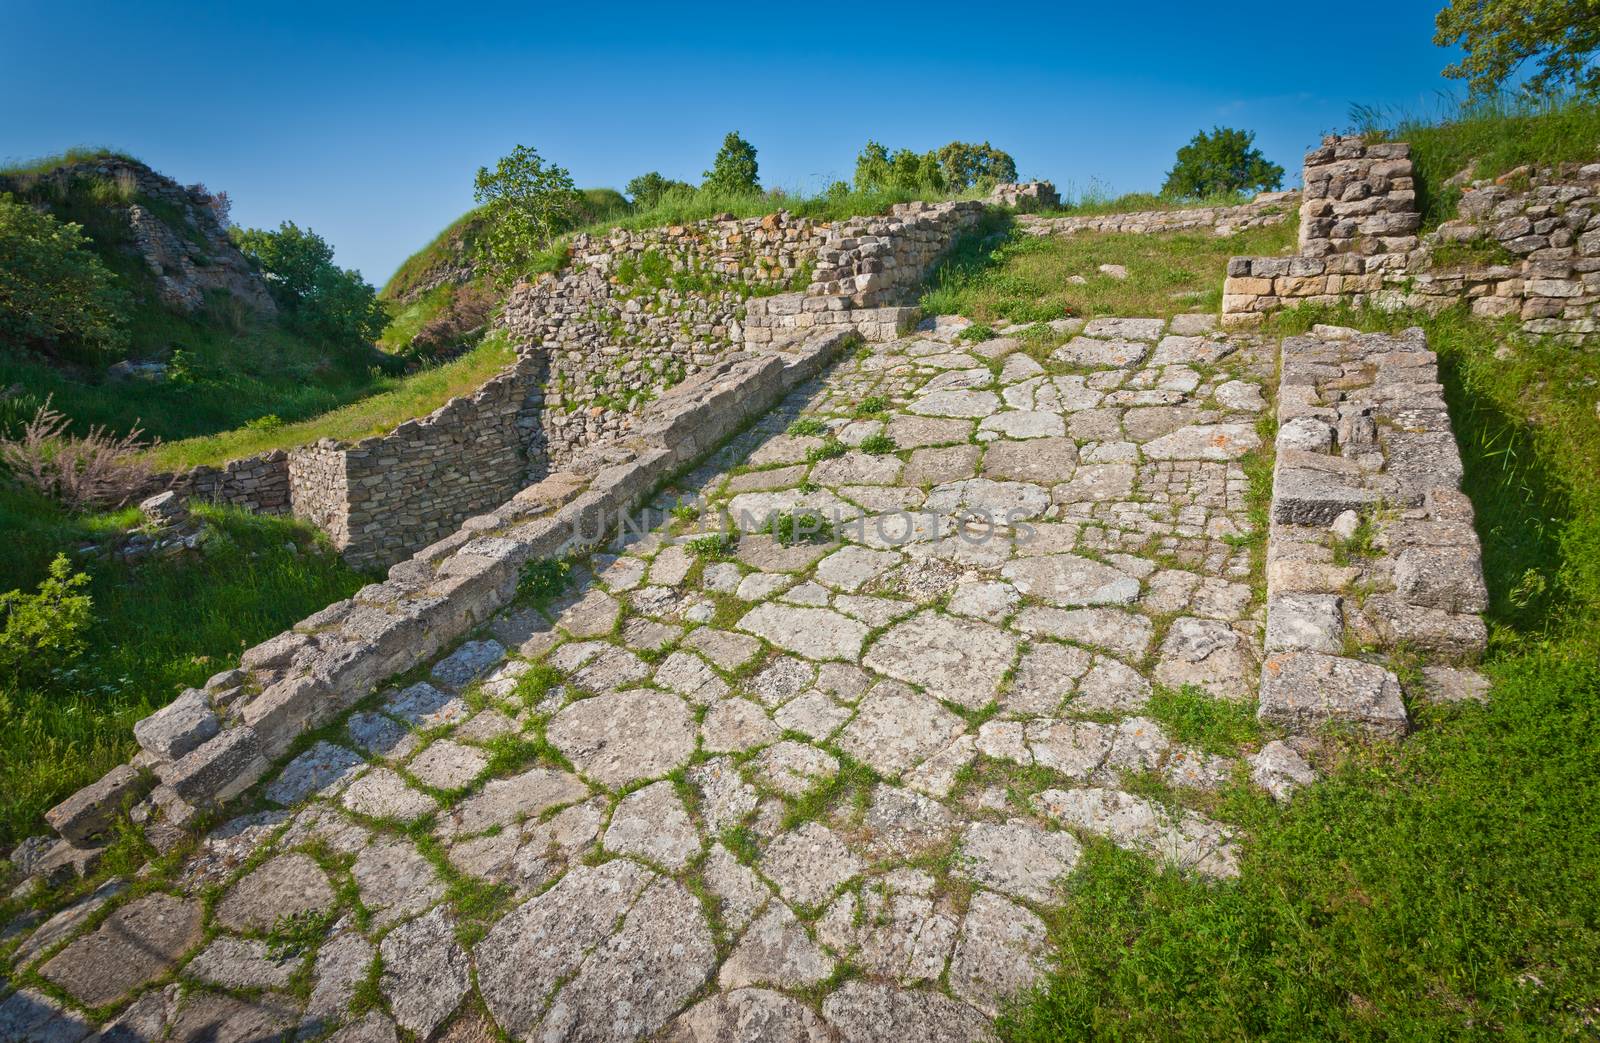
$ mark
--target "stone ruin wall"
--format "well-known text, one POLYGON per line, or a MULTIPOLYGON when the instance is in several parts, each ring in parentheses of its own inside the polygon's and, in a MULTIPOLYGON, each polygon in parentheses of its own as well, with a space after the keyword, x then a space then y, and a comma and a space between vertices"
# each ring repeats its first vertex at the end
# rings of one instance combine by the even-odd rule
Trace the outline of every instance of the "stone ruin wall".
POLYGON ((1021 214, 1016 221, 1022 233, 1036 236, 1081 234, 1085 233, 1156 234, 1190 231, 1209 230, 1221 237, 1255 228, 1281 224, 1288 220, 1299 201, 1300 193, 1296 191, 1259 193, 1251 202, 1229 207, 1200 207, 1184 209, 1116 214, 1048 217, 1032 214, 1021 214))
POLYGON ((38 190, 40 186, 63 195, 77 179, 104 179, 129 186, 137 196, 171 206, 180 212, 193 238, 175 230, 149 208, 134 201, 126 207, 134 248, 155 277, 158 296, 167 307, 189 314, 203 306, 207 292, 224 292, 255 314, 270 319, 278 309, 260 275, 229 238, 215 207, 215 198, 196 187, 186 187, 138 162, 117 156, 66 163, 42 174, 0 178, 0 191, 38 190))
POLYGON ((776 340, 820 325, 854 329, 875 340, 894 337, 915 311, 907 305, 930 268, 985 209, 980 201, 895 205, 889 214, 829 224, 782 213, 744 220, 716 220, 642 231, 614 230, 606 236, 579 236, 573 241, 570 271, 515 288, 500 319, 523 351, 538 345, 550 358, 543 431, 550 466, 566 467, 591 448, 621 438, 636 424, 639 406, 733 350, 771 345, 776 340), (671 270, 652 277, 643 264, 648 255, 671 270))
POLYGON ((206 466, 153 478, 144 495, 170 489, 186 498, 235 505, 263 514, 290 514, 313 523, 358 568, 382 568, 453 531, 466 518, 503 502, 546 472, 540 427, 544 376, 543 354, 529 353, 470 394, 454 398, 428 416, 403 423, 391 432, 345 445, 326 438, 288 451, 280 450, 232 461, 219 468, 206 466))
POLYGON ((1593 342, 1600 331, 1600 163, 1518 170, 1494 180, 1472 182, 1465 187, 1456 218, 1423 235, 1408 144, 1368 143, 1358 137, 1331 137, 1305 158, 1306 203, 1302 206, 1300 253, 1292 257, 1241 257, 1230 260, 1223 301, 1223 320, 1230 325, 1252 322, 1279 308, 1301 304, 1417 308, 1433 314, 1466 300, 1475 316, 1516 318, 1524 331, 1576 344, 1593 342))
POLYGON ((827 235, 828 225, 782 212, 758 218, 708 221, 637 231, 615 229, 604 235, 579 235, 573 239, 569 269, 514 288, 499 319, 523 352, 537 347, 549 355, 549 371, 542 434, 551 466, 563 467, 585 448, 620 437, 634 425, 639 407, 743 344, 742 318, 751 299, 808 284, 816 253, 827 235))

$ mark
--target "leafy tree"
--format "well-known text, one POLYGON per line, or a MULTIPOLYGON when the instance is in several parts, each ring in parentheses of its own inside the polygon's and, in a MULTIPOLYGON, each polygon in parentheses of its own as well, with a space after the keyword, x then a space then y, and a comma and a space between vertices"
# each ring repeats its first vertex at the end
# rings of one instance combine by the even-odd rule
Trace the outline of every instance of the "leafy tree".
POLYGON ((364 281, 359 271, 340 269, 333 262, 333 247, 311 229, 301 229, 292 222, 283 222, 278 230, 236 229, 231 234, 242 252, 257 263, 291 325, 308 334, 341 345, 371 344, 383 331, 390 319, 379 300, 376 289, 364 281))
POLYGON ((1253 147, 1255 132, 1215 126, 1211 133, 1197 132, 1191 142, 1178 150, 1175 165, 1169 173, 1161 191, 1163 195, 1176 198, 1201 197, 1251 190, 1268 191, 1280 188, 1284 175, 1284 168, 1266 159, 1259 149, 1253 147))
POLYGON ((658 172, 652 171, 631 179, 625 187, 625 192, 632 200, 634 207, 645 211, 652 208, 668 193, 692 193, 695 187, 683 181, 666 178, 658 172))
POLYGON ((710 170, 705 172, 702 188, 733 195, 754 194, 760 191, 758 178, 757 149, 735 131, 727 134, 710 170))
POLYGON ((1491 94, 1502 87, 1521 65, 1536 60, 1538 70, 1523 86, 1531 94, 1554 93, 1567 86, 1590 96, 1600 96, 1600 0, 1452 0, 1436 17, 1434 42, 1440 46, 1461 45, 1467 53, 1463 60, 1444 70, 1446 76, 1467 80, 1474 95, 1491 94))
POLYGON ((1007 153, 992 146, 986 141, 979 145, 954 141, 938 149, 938 159, 946 187, 954 193, 975 187, 990 188, 996 184, 1016 182, 1017 169, 1013 158, 1007 153))
POLYGON ((937 152, 918 153, 910 149, 898 149, 892 154, 880 143, 870 140, 857 158, 854 180, 857 189, 863 191, 883 190, 924 191, 940 192, 945 188, 945 181, 937 152))
POLYGON ((494 169, 480 168, 475 178, 475 200, 484 205, 486 227, 480 241, 491 263, 502 278, 513 277, 533 268, 538 253, 549 245, 581 203, 568 170, 554 164, 547 165, 534 148, 518 144, 509 154, 501 158, 494 169))
POLYGON ((114 277, 91 251, 79 224, 59 222, 49 214, 14 200, 9 193, 0 195, 0 341, 48 345, 76 344, 109 354, 127 341, 122 319, 126 296, 116 287, 114 277))

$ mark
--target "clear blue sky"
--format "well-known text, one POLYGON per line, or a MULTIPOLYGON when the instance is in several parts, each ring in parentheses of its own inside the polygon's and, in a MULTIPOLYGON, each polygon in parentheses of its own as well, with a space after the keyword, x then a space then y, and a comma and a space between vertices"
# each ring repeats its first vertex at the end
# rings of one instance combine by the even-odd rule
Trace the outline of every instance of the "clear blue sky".
POLYGON ((997 4, 741 4, 724 8, 670 4, 269 4, 0 0, 0 161, 33 157, 76 145, 107 145, 128 151, 177 179, 229 191, 238 223, 261 226, 292 218, 336 245, 338 260, 381 285, 400 261, 471 205, 472 174, 520 142, 569 168, 580 186, 617 186, 646 169, 697 181, 727 130, 737 129, 757 146, 763 183, 807 190, 848 175, 866 138, 921 150, 955 139, 991 141, 1014 155, 1023 176, 1049 178, 1066 191, 1095 179, 1120 192, 1158 188, 1175 150, 1199 128, 1219 123, 1257 130, 1264 151, 1297 178, 1302 154, 1325 131, 1346 127, 1351 102, 1380 103, 1430 113, 1452 83, 1438 73, 1454 56, 1431 45, 1433 15, 1444 0, 1350 0, 1336 9, 1345 23, 1334 30, 1326 5, 1221 6, 1201 3, 997 4))

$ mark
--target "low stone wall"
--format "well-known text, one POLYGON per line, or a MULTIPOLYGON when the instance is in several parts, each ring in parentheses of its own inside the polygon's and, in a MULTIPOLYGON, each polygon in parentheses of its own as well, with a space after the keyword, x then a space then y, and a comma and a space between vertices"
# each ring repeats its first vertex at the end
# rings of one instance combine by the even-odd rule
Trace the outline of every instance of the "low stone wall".
POLYGON ((1262 719, 1304 735, 1330 723, 1385 736, 1400 736, 1410 727, 1398 679, 1392 672, 1359 650, 1378 648, 1426 653, 1431 658, 1463 663, 1475 661, 1486 644, 1486 629, 1479 615, 1488 605, 1471 503, 1460 490, 1462 468, 1438 378, 1437 361, 1419 328, 1394 336, 1318 326, 1312 334, 1283 341, 1278 412, 1279 422, 1267 558, 1267 625, 1259 707, 1262 719))
POLYGON ((544 357, 538 352, 527 355, 469 395, 454 398, 428 416, 403 423, 391 432, 344 446, 327 439, 290 453, 290 478, 294 513, 322 527, 349 561, 358 567, 385 567, 454 530, 466 518, 497 505, 546 471, 539 425, 543 397, 544 357))
POLYGON ((959 235, 976 225, 986 206, 973 200, 935 204, 915 203, 895 205, 887 216, 853 219, 832 229, 825 245, 818 251, 815 278, 805 291, 750 301, 743 333, 748 344, 766 344, 801 330, 816 328, 852 329, 871 341, 893 340, 916 316, 913 298, 927 274, 952 246, 959 235))
POLYGON ((95 842, 130 801, 141 820, 160 820, 173 830, 191 820, 198 808, 226 801, 252 786, 303 734, 337 717, 389 679, 432 658, 512 601, 524 563, 560 558, 578 548, 599 545, 621 513, 638 505, 660 482, 679 472, 815 374, 851 339, 843 332, 818 333, 763 354, 733 353, 646 408, 629 440, 612 448, 614 462, 592 474, 553 473, 388 570, 388 578, 314 614, 287 631, 243 652, 239 668, 217 674, 201 689, 190 689, 134 728, 142 750, 131 765, 119 767, 54 808, 46 817, 64 840, 45 860, 52 865, 88 865, 95 842))
POLYGON ((184 472, 156 474, 135 500, 169 490, 186 499, 237 506, 261 514, 289 514, 291 499, 289 454, 283 450, 272 451, 230 461, 219 467, 203 465, 184 472))
POLYGON ((1600 163, 1522 170, 1465 187, 1456 219, 1419 238, 1420 214, 1417 210, 1408 146, 1402 143, 1363 145, 1358 138, 1330 138, 1306 159, 1307 202, 1303 208, 1299 257, 1233 257, 1224 287, 1223 318, 1228 326, 1248 323, 1284 306, 1349 304, 1387 309, 1415 308, 1434 313, 1466 301, 1475 315, 1517 318, 1525 331, 1580 345, 1600 335, 1600 163))
POLYGON ((1227 236, 1253 228, 1280 224, 1288 220, 1300 198, 1298 191, 1262 193, 1249 203, 1226 207, 1207 207, 1115 214, 1053 217, 1028 214, 1019 215, 1016 222, 1022 233, 1039 236, 1096 233, 1157 234, 1208 229, 1218 236, 1227 236))

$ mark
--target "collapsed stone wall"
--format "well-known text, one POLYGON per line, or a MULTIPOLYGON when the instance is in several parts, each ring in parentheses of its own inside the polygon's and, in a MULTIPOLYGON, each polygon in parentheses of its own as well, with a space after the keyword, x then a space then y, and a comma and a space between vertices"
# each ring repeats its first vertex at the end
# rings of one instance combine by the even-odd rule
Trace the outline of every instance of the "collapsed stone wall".
MULTIPOLYGON (((1359 650, 1379 648, 1420 653, 1452 663, 1474 663, 1485 647, 1487 598, 1472 505, 1460 489, 1463 470, 1438 376, 1437 359, 1419 328, 1392 336, 1319 325, 1310 336, 1286 338, 1282 346, 1277 445, 1267 555, 1267 624, 1259 708, 1261 718, 1305 735, 1330 722, 1385 736, 1402 735, 1410 727, 1397 676, 1359 650)), ((1448 665, 1429 670, 1453 674, 1448 665)))
POLYGON ((237 506, 261 514, 286 514, 290 512, 291 495, 289 453, 282 449, 229 461, 219 467, 204 465, 182 472, 156 474, 133 499, 141 499, 169 490, 186 499, 237 506))
POLYGON ((222 291, 260 317, 272 318, 278 311, 261 276, 227 236, 217 199, 199 186, 186 187, 136 161, 111 154, 99 158, 62 164, 43 173, 0 177, 0 189, 26 195, 51 194, 64 197, 74 182, 89 179, 118 183, 132 200, 125 207, 134 248, 154 275, 160 300, 171 309, 191 314, 203 305, 207 291, 222 291), (174 229, 163 217, 176 214, 183 226, 174 229), (152 210, 151 203, 163 209, 165 216, 152 210))
POLYGON ((554 559, 602 543, 623 513, 632 510, 664 480, 679 472, 817 373, 850 340, 847 330, 819 332, 760 354, 732 353, 646 407, 629 439, 612 447, 613 462, 595 473, 553 473, 390 568, 386 581, 372 584, 244 652, 238 668, 222 672, 135 725, 139 756, 62 802, 45 816, 63 840, 42 861, 42 871, 92 866, 106 831, 129 803, 137 820, 149 823, 146 835, 174 842, 201 808, 227 801, 250 787, 306 733, 341 715, 387 680, 433 658, 512 601, 525 562, 554 559))
POLYGON ((1600 164, 1521 169, 1493 180, 1473 182, 1465 188, 1455 219, 1422 236, 1408 146, 1403 143, 1364 144, 1357 138, 1330 138, 1306 159, 1307 202, 1303 208, 1299 257, 1241 257, 1230 259, 1223 301, 1223 320, 1231 325, 1254 321, 1270 311, 1297 304, 1374 306, 1386 309, 1409 307, 1435 313, 1464 301, 1481 317, 1516 317, 1525 331, 1579 344, 1600 334, 1600 164))
POLYGON ((1157 234, 1208 229, 1218 236, 1226 236, 1254 228, 1281 224, 1288 220, 1300 196, 1296 191, 1261 193, 1248 203, 1224 207, 1208 207, 1098 215, 1060 216, 1020 215, 1016 221, 1022 233, 1036 236, 1069 235, 1088 233, 1157 234))

